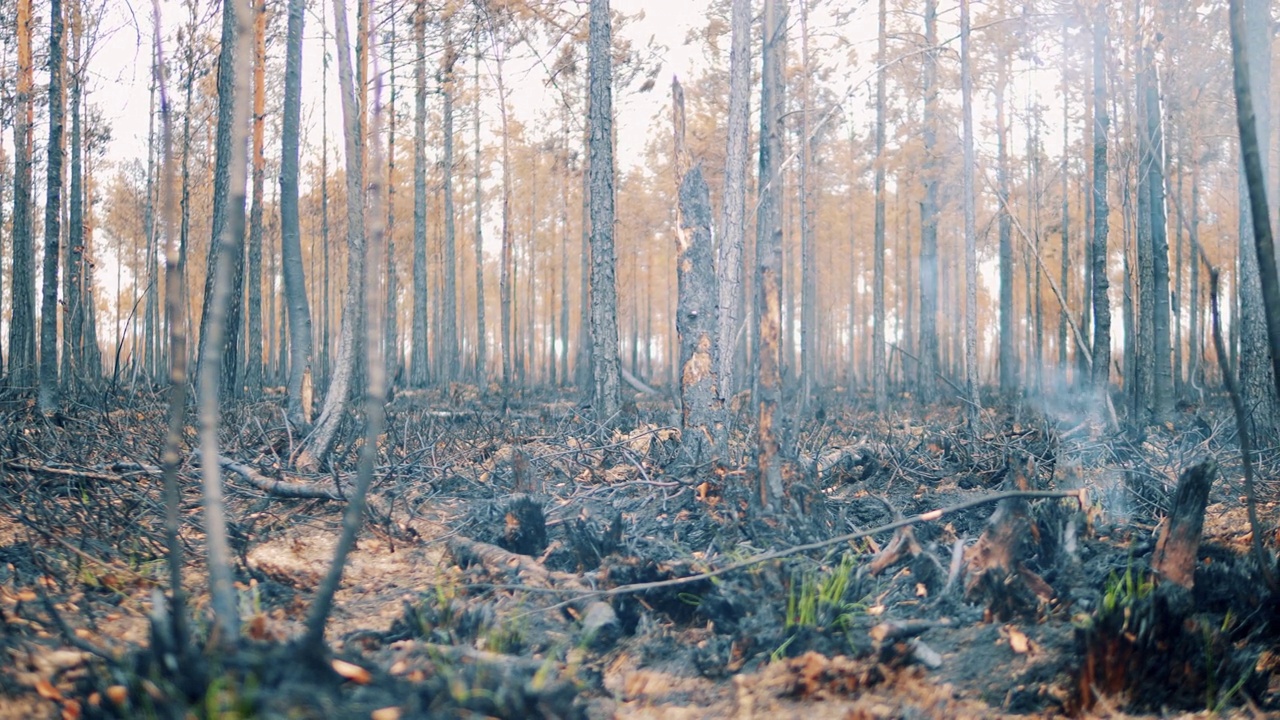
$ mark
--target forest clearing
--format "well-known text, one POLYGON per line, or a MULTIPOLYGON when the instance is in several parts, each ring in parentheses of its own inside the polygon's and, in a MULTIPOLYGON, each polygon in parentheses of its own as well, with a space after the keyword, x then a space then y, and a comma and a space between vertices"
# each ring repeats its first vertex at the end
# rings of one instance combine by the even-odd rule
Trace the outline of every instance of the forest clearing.
POLYGON ((1273 236, 1280 123, 1273 123, 1271 0, 1168 1, 704 0, 667 7, 635 0, 151 0, 0 0, 0 236, 0 718, 706 718, 1271 717, 1280 714, 1280 284, 1273 236))

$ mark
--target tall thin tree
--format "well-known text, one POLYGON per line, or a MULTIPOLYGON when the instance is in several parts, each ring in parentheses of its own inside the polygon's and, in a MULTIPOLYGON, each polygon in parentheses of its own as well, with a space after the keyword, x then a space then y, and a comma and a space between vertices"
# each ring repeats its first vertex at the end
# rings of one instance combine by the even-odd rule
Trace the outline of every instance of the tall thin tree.
POLYGON ((289 332, 288 417, 296 427, 307 428, 311 420, 310 392, 304 398, 304 384, 307 374, 313 371, 313 330, 303 262, 298 201, 300 113, 301 109, 302 57, 306 0, 289 0, 287 26, 284 98, 281 139, 282 145, 280 186, 281 244, 281 265, 284 283, 289 332))
POLYGON ((612 86, 612 38, 609 0, 591 0, 589 27, 589 81, 590 107, 588 117, 590 132, 589 156, 591 243, 591 331, 593 351, 591 357, 593 387, 592 402, 598 418, 609 422, 617 412, 620 404, 620 373, 618 352, 617 303, 615 279, 613 119, 612 86))
POLYGON ((45 231, 42 286, 38 406, 46 414, 55 412, 58 404, 58 282, 61 230, 61 193, 63 181, 63 124, 64 114, 63 77, 64 73, 63 54, 64 19, 60 0, 50 0, 50 31, 48 56, 49 80, 49 124, 46 196, 44 224, 45 231))

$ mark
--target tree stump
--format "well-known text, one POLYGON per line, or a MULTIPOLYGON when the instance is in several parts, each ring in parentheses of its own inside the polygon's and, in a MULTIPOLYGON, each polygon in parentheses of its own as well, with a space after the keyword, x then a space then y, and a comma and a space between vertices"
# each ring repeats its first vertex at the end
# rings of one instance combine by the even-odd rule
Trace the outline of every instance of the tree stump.
POLYGON ((1151 564, 1153 569, 1159 576, 1184 588, 1190 590, 1193 586, 1208 496, 1217 468, 1214 460, 1207 460, 1182 472, 1174 493, 1169 514, 1160 524, 1157 543, 1151 564))

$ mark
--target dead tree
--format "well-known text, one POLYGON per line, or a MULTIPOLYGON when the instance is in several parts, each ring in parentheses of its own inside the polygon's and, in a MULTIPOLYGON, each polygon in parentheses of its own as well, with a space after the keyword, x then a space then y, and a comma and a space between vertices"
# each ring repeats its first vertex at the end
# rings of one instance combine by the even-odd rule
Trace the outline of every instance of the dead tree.
POLYGON ((326 461, 336 441, 337 430, 348 409, 360 346, 360 331, 364 324, 365 262, 364 163, 364 125, 357 103, 344 2, 334 0, 335 34, 343 115, 346 159, 347 211, 347 287, 344 301, 337 359, 321 411, 314 428, 298 451, 296 463, 299 468, 314 470, 326 461))
POLYGON ((718 389, 716 354, 718 285, 714 266, 709 191, 699 166, 687 170, 687 153, 684 146, 685 120, 683 91, 678 81, 673 84, 673 97, 677 166, 682 175, 679 191, 679 228, 677 235, 678 306, 676 322, 680 343, 681 426, 683 447, 690 462, 695 466, 725 450, 716 444, 718 438, 724 437, 724 404, 718 389))

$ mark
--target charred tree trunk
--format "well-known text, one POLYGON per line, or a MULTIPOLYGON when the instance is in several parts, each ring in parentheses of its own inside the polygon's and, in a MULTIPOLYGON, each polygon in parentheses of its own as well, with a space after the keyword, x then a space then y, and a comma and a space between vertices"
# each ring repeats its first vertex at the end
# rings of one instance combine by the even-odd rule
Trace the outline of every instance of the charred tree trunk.
POLYGON ((685 147, 685 117, 683 92, 677 80, 673 85, 673 97, 677 172, 682 174, 679 191, 679 229, 677 233, 676 262, 678 277, 677 329, 680 340, 681 439, 687 458, 695 469, 704 462, 722 454, 725 449, 717 444, 717 438, 724 436, 724 405, 718 394, 715 349, 718 289, 715 273, 709 192, 699 166, 689 169, 685 147))
POLYGON ((1153 343, 1152 408, 1155 420, 1163 421, 1173 409, 1173 382, 1171 362, 1170 274, 1165 193, 1165 159, 1158 80, 1153 51, 1147 50, 1148 66, 1146 88, 1146 130, 1151 161, 1145 164, 1148 175, 1147 190, 1150 195, 1149 201, 1152 272, 1152 315, 1153 343))
POLYGON ((267 9, 264 0, 255 0, 253 78, 252 155, 252 197, 249 223, 247 295, 247 312, 248 318, 246 343, 245 384, 248 397, 252 399, 260 397, 263 381, 262 252, 265 173, 264 140, 265 125, 266 33, 267 9))
POLYGON ((297 428, 306 428, 310 426, 311 401, 303 396, 304 378, 312 368, 313 348, 312 318, 308 299, 301 247, 301 236, 298 204, 299 136, 301 102, 302 44, 306 0, 289 0, 287 29, 280 188, 281 240, 281 263, 288 314, 289 344, 289 365, 287 386, 289 419, 297 428))
POLYGON ((1008 142, 1008 125, 1006 119, 1005 95, 1008 85, 1009 66, 1007 60, 1001 58, 998 62, 997 78, 995 91, 997 146, 997 192, 999 197, 998 222, 1000 293, 1000 332, 998 362, 1001 392, 1010 396, 1018 390, 1018 363, 1015 348, 1014 303, 1014 264, 1010 207, 1008 142))
POLYGON ((589 121, 590 135, 589 152, 591 241, 591 313, 593 405, 597 418, 610 422, 620 407, 620 384, 615 274, 616 258, 614 247, 614 186, 612 76, 612 38, 609 0, 590 0, 589 66, 590 98, 589 121))
POLYGON ((755 456, 752 463, 761 505, 767 512, 779 510, 786 493, 783 477, 780 406, 781 392, 781 281, 782 229, 781 222, 782 160, 782 117, 785 111, 783 91, 783 71, 787 9, 777 0, 766 0, 764 10, 763 60, 759 165, 760 191, 757 205, 756 272, 755 283, 758 332, 753 400, 757 418, 755 456))
POLYGON ((344 0, 334 0, 335 32, 343 115, 346 159, 347 251, 347 286, 344 301, 338 353, 323 405, 315 427, 303 443, 297 454, 296 464, 301 468, 313 471, 326 461, 334 445, 338 428, 347 411, 356 372, 356 356, 360 352, 364 325, 365 274, 364 197, 364 127, 354 84, 344 0))
POLYGON ((873 332, 871 353, 873 390, 876 406, 881 409, 887 401, 885 355, 885 307, 884 303, 885 273, 884 257, 885 251, 885 176, 884 159, 886 124, 885 118, 886 92, 886 79, 884 69, 887 60, 886 51, 887 29, 886 0, 880 0, 878 18, 877 66, 882 69, 877 75, 875 122, 874 218, 873 287, 873 332))
POLYGON ((32 19, 31 0, 17 0, 16 14, 17 68, 14 130, 15 162, 12 226, 12 280, 10 286, 12 295, 9 346, 9 376, 11 386, 24 389, 35 387, 37 378, 35 319, 35 285, 33 224, 31 215, 33 185, 32 174, 34 106, 33 102, 32 19))
POLYGON ((924 182, 924 198, 921 204, 920 279, 919 359, 917 389, 922 403, 933 402, 936 382, 938 350, 937 315, 938 291, 938 196, 939 172, 937 155, 937 0, 927 0, 924 7, 925 43, 928 49, 923 59, 924 96, 923 129, 924 164, 922 170, 924 182))
POLYGON ((443 123, 443 189, 444 197, 443 298, 443 323, 440 329, 438 347, 444 358, 442 382, 447 383, 458 378, 460 370, 457 347, 456 253, 455 207, 453 178, 454 154, 454 101, 455 87, 454 68, 458 55, 446 26, 447 37, 442 67, 443 123))
POLYGON ((61 231, 61 194, 63 179, 63 137, 64 99, 62 90, 64 69, 62 58, 64 25, 61 0, 51 0, 50 9, 49 68, 49 125, 46 197, 44 224, 45 230, 42 287, 38 405, 41 411, 49 415, 57 410, 59 382, 58 373, 58 279, 61 231))
POLYGON ((476 379, 483 384, 487 376, 487 357, 486 301, 484 279, 482 223, 483 207, 483 191, 481 183, 481 168, 482 150, 480 134, 480 94, 479 90, 480 74, 480 54, 478 49, 474 58, 475 66, 474 76, 476 86, 474 91, 473 110, 473 153, 474 217, 473 248, 475 260, 476 313, 477 329, 476 358, 476 379))
POLYGON ((1106 64, 1108 21, 1106 5, 1098 5, 1093 25, 1093 163, 1092 194, 1093 214, 1092 283, 1093 329, 1092 366, 1093 384, 1100 392, 1109 392, 1109 373, 1111 362, 1111 313, 1108 293, 1109 283, 1107 270, 1109 217, 1110 212, 1107 191, 1108 159, 1107 136, 1109 127, 1106 64))
POLYGON ((413 313, 411 336, 410 373, 411 384, 416 387, 425 386, 428 380, 429 360, 427 346, 427 320, 428 308, 426 231, 427 215, 426 170, 426 55, 425 46, 426 0, 418 0, 413 17, 415 53, 414 70, 415 74, 414 155, 413 244, 413 313))
POLYGON ((965 367, 965 389, 968 423, 971 432, 976 434, 980 403, 978 391, 977 344, 977 266, 976 243, 974 137, 972 100, 972 80, 969 56, 970 34, 969 0, 960 0, 960 27, 963 145, 963 191, 965 248, 964 252, 966 277, 964 347, 965 367))
MULTIPOLYGON (((720 230, 721 236, 718 252, 719 284, 717 354, 719 382, 718 392, 722 402, 727 403, 735 390, 734 370, 742 312, 741 276, 745 238, 745 196, 748 155, 748 141, 750 66, 751 0, 732 0, 729 88, 728 129, 725 166, 723 212, 720 230)), ((727 425, 723 425, 722 435, 716 438, 717 446, 727 446, 727 425)))
POLYGON ((235 116, 234 96, 237 72, 234 52, 236 44, 235 2, 229 1, 223 4, 221 46, 218 59, 217 86, 218 102, 212 211, 212 237, 208 255, 208 264, 202 309, 196 376, 201 377, 208 360, 215 351, 220 359, 222 394, 239 395, 238 385, 240 320, 244 279, 243 232, 245 208, 231 205, 230 190, 230 168, 235 116), (222 347, 210 349, 209 341, 214 334, 212 327, 216 273, 212 270, 218 267, 224 255, 228 258, 229 299, 225 306, 226 318, 215 339, 222 347), (227 232, 227 227, 240 225, 240 231, 227 232))
MULTIPOLYGON (((1239 300, 1239 377, 1245 407, 1250 409, 1254 436, 1260 441, 1274 437, 1280 429, 1278 413, 1275 371, 1268 357, 1280 342, 1274 333, 1268 340, 1269 326, 1268 314, 1280 313, 1280 289, 1267 288, 1266 275, 1274 276, 1274 256, 1272 268, 1263 268, 1259 252, 1262 227, 1255 227, 1255 222, 1270 224, 1269 215, 1253 212, 1247 178, 1248 170, 1242 162, 1239 185, 1240 208, 1239 243, 1240 274, 1236 284, 1239 300)), ((1271 175, 1269 158, 1270 120, 1271 0, 1249 0, 1241 5, 1245 20, 1242 40, 1248 72, 1247 80, 1256 129, 1259 181, 1264 189, 1271 175)))

